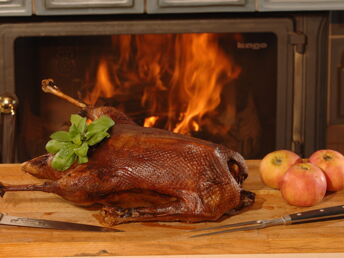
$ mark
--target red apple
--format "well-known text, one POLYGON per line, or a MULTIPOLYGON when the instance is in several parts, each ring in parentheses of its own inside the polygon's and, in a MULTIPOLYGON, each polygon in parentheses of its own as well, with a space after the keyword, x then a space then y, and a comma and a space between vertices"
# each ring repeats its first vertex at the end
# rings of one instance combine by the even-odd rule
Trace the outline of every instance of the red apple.
POLYGON ((325 174, 327 181, 327 191, 338 191, 344 189, 344 156, 340 153, 336 151, 332 150, 318 150, 309 157, 309 161, 317 166, 322 169, 325 174))
POLYGON ((321 201, 324 197, 326 192, 327 186, 326 178, 324 174, 320 168, 309 162, 299 163, 292 166, 288 169, 283 178, 280 189, 283 198, 290 204, 296 206, 300 206, 305 207, 312 206, 321 201))
POLYGON ((297 162, 301 161, 300 156, 293 152, 288 150, 278 150, 268 154, 261 160, 259 168, 260 174, 262 180, 267 186, 278 189, 281 181, 285 172, 286 172, 288 168, 297 162))

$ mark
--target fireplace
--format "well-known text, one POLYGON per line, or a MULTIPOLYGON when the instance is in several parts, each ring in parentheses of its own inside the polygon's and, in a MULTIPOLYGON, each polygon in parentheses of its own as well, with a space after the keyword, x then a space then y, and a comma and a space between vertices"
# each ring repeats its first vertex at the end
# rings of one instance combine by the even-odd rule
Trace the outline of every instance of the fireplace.
POLYGON ((275 149, 292 149, 302 155, 307 155, 316 149, 325 146, 326 110, 326 73, 318 73, 326 68, 326 54, 328 13, 308 14, 286 14, 282 16, 262 14, 252 14, 244 16, 206 15, 131 16, 115 20, 111 18, 83 18, 60 21, 45 20, 33 17, 22 22, 4 24, 0 26, 2 49, 0 76, 6 111, 1 114, 2 143, 1 150, 2 162, 20 162, 44 153, 44 146, 52 132, 63 128, 71 113, 78 113, 78 109, 42 92, 39 85, 42 79, 53 78, 62 91, 89 104, 114 106, 128 114, 134 121, 143 126, 154 126, 220 143, 240 152, 248 159, 256 159, 275 149))

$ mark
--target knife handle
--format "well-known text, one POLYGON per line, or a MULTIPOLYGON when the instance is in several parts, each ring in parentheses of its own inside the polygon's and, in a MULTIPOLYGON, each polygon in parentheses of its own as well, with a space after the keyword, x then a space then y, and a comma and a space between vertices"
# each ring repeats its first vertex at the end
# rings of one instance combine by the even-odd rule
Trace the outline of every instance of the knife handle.
POLYGON ((295 213, 289 215, 290 219, 289 223, 293 224, 297 224, 311 222, 330 220, 344 218, 344 205, 338 205, 340 206, 336 206, 307 211, 295 213))

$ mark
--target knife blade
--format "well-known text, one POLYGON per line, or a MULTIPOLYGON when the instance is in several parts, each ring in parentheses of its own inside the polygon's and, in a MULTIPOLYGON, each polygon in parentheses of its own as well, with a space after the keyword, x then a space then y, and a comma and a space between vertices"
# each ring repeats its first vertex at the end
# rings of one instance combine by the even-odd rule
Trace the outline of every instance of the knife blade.
POLYGON ((25 227, 42 228, 50 229, 67 230, 82 231, 105 232, 125 232, 118 229, 111 228, 92 225, 76 223, 59 221, 40 219, 21 217, 6 215, 0 212, 0 225, 5 225, 25 227))
POLYGON ((193 229, 192 232, 199 231, 220 230, 212 232, 193 235, 191 236, 192 238, 233 232, 250 230, 266 228, 267 227, 279 225, 298 224, 315 222, 331 220, 342 219, 344 218, 344 205, 338 205, 340 206, 335 206, 324 208, 295 213, 282 216, 283 217, 269 219, 246 221, 238 223, 224 225, 205 228, 193 229), (218 229, 230 228, 229 229, 221 230, 218 229))

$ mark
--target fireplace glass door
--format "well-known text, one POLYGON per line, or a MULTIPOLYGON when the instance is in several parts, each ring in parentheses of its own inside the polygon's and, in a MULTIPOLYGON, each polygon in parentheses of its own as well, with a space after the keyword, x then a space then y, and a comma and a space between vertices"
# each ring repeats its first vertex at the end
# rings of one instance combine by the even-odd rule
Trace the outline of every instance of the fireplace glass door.
POLYGON ((40 154, 44 153, 44 146, 52 132, 61 129, 69 119, 70 114, 78 112, 77 108, 41 91, 40 80, 47 78, 53 78, 62 91, 90 105, 108 105, 116 107, 125 113, 141 126, 162 128, 177 133, 185 134, 223 144, 241 153, 248 158, 257 158, 275 148, 276 100, 277 47, 275 34, 268 33, 165 33, 163 34, 129 34, 97 36, 32 37, 18 38, 15 43, 16 83, 16 93, 21 102, 19 106, 20 124, 19 139, 22 144, 19 153, 20 160, 24 160, 40 154))

